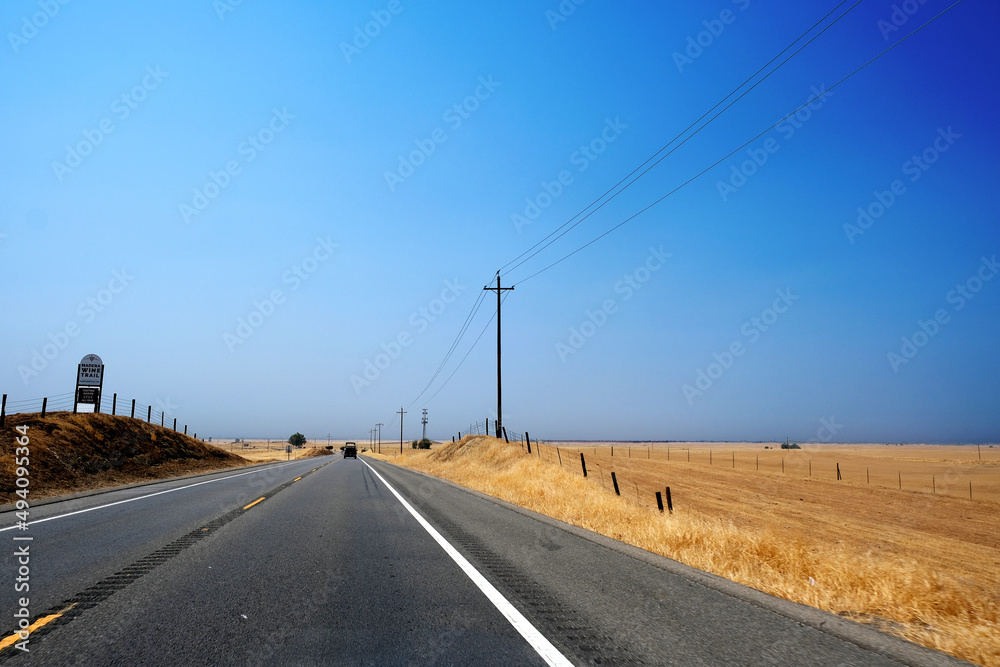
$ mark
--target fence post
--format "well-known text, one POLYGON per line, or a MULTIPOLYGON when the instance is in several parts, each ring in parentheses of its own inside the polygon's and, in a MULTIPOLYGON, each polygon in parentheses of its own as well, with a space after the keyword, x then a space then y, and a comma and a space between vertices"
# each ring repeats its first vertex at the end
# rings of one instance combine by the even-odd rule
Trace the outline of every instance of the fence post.
POLYGON ((185 425, 184 428, 184 434, 187 435, 187 425, 185 425))
POLYGON ((668 511, 672 514, 673 507, 672 506, 672 501, 670 488, 668 485, 666 488, 666 495, 668 511))
POLYGON ((116 407, 117 393, 114 393, 113 395, 112 416, 116 416, 116 407))
POLYGON ((131 413, 131 418, 134 418, 135 414, 136 400, 132 398, 131 413))
POLYGON ((655 494, 658 508, 661 513, 664 511, 662 496, 660 492, 658 490, 655 494))
POLYGON ((527 443, 527 453, 531 455, 531 449, 530 436, 526 430, 525 435, 525 439, 527 443))
POLYGON ((612 443, 611 448, 611 457, 615 456, 614 455, 614 446, 612 443))
POLYGON ((0 406, 0 427, 3 427, 5 423, 5 411, 7 399, 7 394, 3 394, 2 399, 2 406, 0 406))
POLYGON ((173 425, 173 431, 176 432, 177 428, 177 418, 174 418, 173 425))
POLYGON ((161 427, 165 426, 164 425, 165 417, 165 413, 161 412, 161 427))
MULTIPOLYGON (((556 450, 557 448, 557 453, 560 466, 562 466, 561 457, 561 452, 559 447, 557 445, 556 450)), ((971 482, 970 484, 970 498, 971 496, 971 482)))
POLYGON ((836 466, 837 477, 837 481, 841 481, 842 479, 841 472, 839 467, 839 463, 837 463, 836 466))
POLYGON ((150 423, 151 421, 151 406, 148 406, 147 417, 147 423, 150 423))
POLYGON ((47 406, 47 398, 46 396, 43 400, 41 414, 42 419, 46 416, 47 406))
POLYGON ((509 441, 505 426, 503 426, 501 430, 502 430, 504 439, 507 444, 509 444, 509 441))
POLYGON ((611 471, 611 476, 614 488, 616 495, 620 496, 621 495, 615 472, 611 471))
POLYGON ((581 451, 580 455, 583 474, 584 477, 588 477, 587 472, 584 455, 581 451))

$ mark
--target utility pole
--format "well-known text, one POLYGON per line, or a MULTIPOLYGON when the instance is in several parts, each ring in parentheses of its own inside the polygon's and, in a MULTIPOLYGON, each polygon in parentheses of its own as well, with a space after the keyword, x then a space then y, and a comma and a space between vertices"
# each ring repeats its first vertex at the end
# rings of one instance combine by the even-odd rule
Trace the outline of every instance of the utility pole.
POLYGON ((423 427, 423 433, 422 438, 426 440, 426 427, 428 422, 427 415, 427 409, 423 409, 422 423, 423 427))
POLYGON ((502 288, 500 282, 500 272, 498 271, 496 275, 497 286, 495 287, 484 286, 483 291, 495 291, 497 295, 497 304, 498 308, 497 313, 497 431, 500 431, 502 424, 502 396, 501 373, 501 312, 502 292, 515 289, 514 287, 502 288))
POLYGON ((385 425, 381 423, 377 423, 376 426, 378 430, 377 432, 378 452, 379 453, 381 453, 381 443, 380 432, 381 426, 385 425))
POLYGON ((401 410, 396 413, 400 415, 400 456, 403 452, 403 416, 407 412, 403 410, 403 406, 401 406, 401 410))

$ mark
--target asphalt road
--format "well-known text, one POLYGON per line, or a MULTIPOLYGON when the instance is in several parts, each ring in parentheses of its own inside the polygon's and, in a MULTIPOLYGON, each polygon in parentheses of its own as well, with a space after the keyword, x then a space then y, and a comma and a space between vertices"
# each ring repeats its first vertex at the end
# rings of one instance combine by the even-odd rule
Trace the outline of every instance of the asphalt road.
POLYGON ((0 579, 1 637, 14 633, 19 596, 29 595, 33 630, 26 653, 10 645, 0 652, 0 663, 42 665, 432 665, 642 664, 647 665, 839 665, 958 664, 953 660, 837 618, 784 602, 404 469, 376 461, 335 456, 146 486, 33 508, 29 531, 6 529, 16 521, 11 513, 0 514, 0 540, 8 541, 0 579), (18 564, 13 551, 30 544, 30 593, 14 593, 18 564))

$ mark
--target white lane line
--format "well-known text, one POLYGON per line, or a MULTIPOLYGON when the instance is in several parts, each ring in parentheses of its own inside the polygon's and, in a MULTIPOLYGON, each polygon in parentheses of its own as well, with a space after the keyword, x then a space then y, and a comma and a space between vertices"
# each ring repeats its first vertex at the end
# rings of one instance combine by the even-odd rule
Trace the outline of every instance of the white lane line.
POLYGON ((564 656, 481 574, 402 497, 372 466, 362 459, 363 463, 371 470, 394 495, 404 507, 458 565, 512 625, 542 658, 549 665, 561 667, 568 666, 572 667, 572 663, 564 656))
MULTIPOLYGON (((27 526, 32 526, 36 524, 62 518, 93 511, 169 493, 202 485, 234 478, 246 475, 274 470, 292 464, 286 463, 269 468, 251 471, 205 481, 137 497, 97 506, 47 518, 30 521, 27 526)), ((0 532, 12 530, 18 527, 15 525, 4 528, 0 528, 0 532)))

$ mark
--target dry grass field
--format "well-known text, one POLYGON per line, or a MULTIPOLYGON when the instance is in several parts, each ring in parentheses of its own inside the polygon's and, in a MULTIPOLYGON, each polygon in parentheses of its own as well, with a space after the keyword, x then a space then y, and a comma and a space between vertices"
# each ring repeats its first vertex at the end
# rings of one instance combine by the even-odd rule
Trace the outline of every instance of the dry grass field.
MULTIPOLYGON (((262 463, 266 462, 291 460, 321 455, 319 452, 325 452, 326 440, 310 442, 302 449, 294 449, 287 455, 285 450, 287 443, 279 440, 247 440, 237 443, 230 441, 213 441, 213 446, 238 455, 252 463, 262 463)), ((330 445, 335 446, 333 451, 338 452, 345 441, 331 441, 330 445)))
POLYGON ((1000 448, 965 446, 806 445, 804 450, 764 449, 765 444, 722 443, 614 444, 578 443, 542 444, 529 457, 521 446, 476 436, 424 452, 409 451, 379 457, 430 473, 717 574, 780 597, 821 608, 983 665, 1000 664, 1000 448), (675 511, 672 516, 657 512, 654 493, 670 485, 675 511), (614 496, 610 473, 615 471, 622 497, 614 496), (580 452, 586 457, 589 477, 581 476, 580 452), (974 499, 967 497, 971 480, 974 499))

